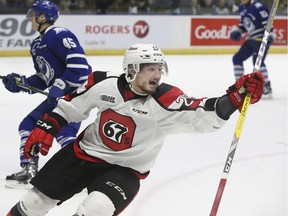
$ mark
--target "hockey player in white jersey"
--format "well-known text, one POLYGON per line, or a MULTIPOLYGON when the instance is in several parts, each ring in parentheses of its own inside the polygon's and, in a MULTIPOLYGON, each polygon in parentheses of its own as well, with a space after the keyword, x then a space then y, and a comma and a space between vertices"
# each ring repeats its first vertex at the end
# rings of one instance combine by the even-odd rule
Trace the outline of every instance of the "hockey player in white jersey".
POLYGON ((54 137, 64 125, 70 122, 79 122, 88 118, 91 109, 97 109, 96 118, 78 137, 74 144, 65 146, 51 158, 30 182, 34 187, 26 192, 25 196, 10 210, 7 216, 17 216, 21 215, 38 216, 47 214, 50 209, 70 198, 87 187, 88 195, 75 211, 75 216, 104 216, 119 215, 129 204, 138 193, 141 179, 145 179, 154 163, 167 135, 178 133, 206 133, 219 130, 237 109, 241 109, 246 93, 250 92, 252 96, 251 103, 255 103, 260 100, 263 92, 264 80, 262 73, 258 72, 241 76, 226 92, 223 96, 212 98, 206 98, 198 99, 188 96, 177 87, 166 83, 160 83, 162 75, 167 73, 167 69, 163 54, 157 46, 150 44, 135 44, 128 48, 125 54, 123 64, 124 73, 119 76, 108 76, 106 72, 95 72, 89 75, 87 83, 70 97, 59 99, 58 104, 51 114, 45 116, 39 121, 26 142, 24 150, 25 157, 29 158, 39 151, 43 155, 47 155, 54 137))

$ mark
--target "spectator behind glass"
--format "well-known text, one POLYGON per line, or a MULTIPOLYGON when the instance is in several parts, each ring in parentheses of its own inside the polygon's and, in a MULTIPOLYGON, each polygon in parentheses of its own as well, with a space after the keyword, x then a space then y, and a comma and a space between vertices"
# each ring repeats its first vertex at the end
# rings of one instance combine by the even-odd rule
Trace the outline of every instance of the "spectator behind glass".
POLYGON ((141 13, 149 14, 151 11, 150 4, 151 6, 152 2, 151 0, 140 0, 138 4, 138 9, 140 14, 141 13))
POLYGON ((229 10, 227 5, 226 0, 217 0, 217 4, 215 8, 214 9, 215 15, 229 15, 229 10))
POLYGON ((61 2, 59 4, 59 9, 60 13, 65 14, 70 13, 70 1, 68 0, 61 0, 61 2))
POLYGON ((4 11, 5 8, 6 10, 7 4, 6 0, 0 0, 0 11, 4 11))
POLYGON ((111 12, 114 14, 126 14, 127 12, 128 4, 126 0, 114 0, 112 4, 110 5, 109 10, 111 12))
POLYGON ((177 15, 181 14, 180 6, 181 0, 172 0, 171 7, 171 14, 173 15, 177 15))
POLYGON ((198 15, 199 14, 199 10, 201 10, 201 7, 199 3, 198 4, 198 0, 191 0, 191 15, 198 15))
POLYGON ((201 10, 199 10, 199 14, 204 15, 213 15, 213 2, 214 4, 213 0, 200 0, 201 10))
POLYGON ((279 4, 278 10, 277 13, 279 15, 286 15, 287 17, 288 13, 287 0, 282 0, 279 4))
POLYGON ((70 2, 69 9, 72 10, 77 10, 79 7, 79 0, 70 0, 70 2))
POLYGON ((97 10, 97 14, 106 14, 107 12, 108 7, 113 3, 113 0, 97 0, 96 3, 97 10))
POLYGON ((128 9, 128 13, 132 15, 138 14, 138 7, 137 0, 130 0, 129 2, 128 9))

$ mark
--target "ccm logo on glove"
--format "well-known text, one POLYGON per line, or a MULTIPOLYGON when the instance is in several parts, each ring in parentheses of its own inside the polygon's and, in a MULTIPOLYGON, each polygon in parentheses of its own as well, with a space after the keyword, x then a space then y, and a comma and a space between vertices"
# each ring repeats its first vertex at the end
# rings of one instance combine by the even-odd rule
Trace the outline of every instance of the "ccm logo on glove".
POLYGON ((37 121, 36 128, 32 131, 27 140, 24 147, 24 155, 27 159, 33 156, 38 153, 39 150, 42 155, 47 155, 52 145, 54 137, 57 135, 60 130, 60 127, 56 119, 49 117, 46 113, 43 118, 43 119, 37 121))
POLYGON ((38 120, 37 123, 38 126, 44 129, 48 130, 52 128, 52 126, 47 124, 47 123, 41 120, 38 120))

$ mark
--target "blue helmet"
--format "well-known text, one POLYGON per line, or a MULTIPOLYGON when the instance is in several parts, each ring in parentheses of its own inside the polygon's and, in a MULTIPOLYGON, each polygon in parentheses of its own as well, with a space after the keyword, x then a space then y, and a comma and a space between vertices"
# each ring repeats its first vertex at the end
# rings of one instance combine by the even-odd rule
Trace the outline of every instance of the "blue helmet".
POLYGON ((41 14, 45 14, 46 21, 53 24, 58 19, 59 15, 59 11, 57 6, 53 2, 46 0, 38 0, 37 2, 32 5, 27 14, 27 18, 29 18, 34 15, 37 17, 41 15, 41 14))

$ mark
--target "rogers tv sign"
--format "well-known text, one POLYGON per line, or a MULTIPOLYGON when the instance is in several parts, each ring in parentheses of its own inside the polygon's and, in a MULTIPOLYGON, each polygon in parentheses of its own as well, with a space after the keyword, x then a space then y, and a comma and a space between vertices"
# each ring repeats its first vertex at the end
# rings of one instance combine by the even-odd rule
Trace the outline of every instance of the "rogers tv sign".
POLYGON ((147 36, 149 32, 149 27, 148 23, 143 20, 138 20, 140 21, 136 21, 132 27, 128 25, 86 25, 85 28, 85 32, 86 34, 90 34, 115 35, 127 35, 133 32, 134 35, 139 38, 143 38, 147 36))
MULTIPOLYGON (((239 19, 235 18, 231 18, 226 19, 220 18, 191 18, 191 33, 190 46, 211 46, 234 45, 238 45, 244 42, 244 38, 238 42, 232 41, 230 38, 230 34, 238 25, 239 19)), ((274 32, 275 36, 274 45, 287 45, 287 19, 279 19, 274 21, 274 32)))

